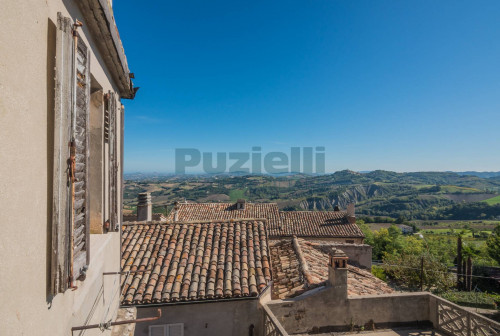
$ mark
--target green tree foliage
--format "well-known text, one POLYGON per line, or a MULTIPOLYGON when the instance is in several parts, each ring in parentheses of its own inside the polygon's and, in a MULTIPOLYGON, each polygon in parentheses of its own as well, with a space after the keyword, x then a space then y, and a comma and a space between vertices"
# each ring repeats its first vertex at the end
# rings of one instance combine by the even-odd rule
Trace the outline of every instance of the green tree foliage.
MULTIPOLYGON (((366 224, 360 222, 360 226, 366 237, 365 242, 372 246, 374 259, 383 261, 383 269, 386 276, 398 285, 409 289, 416 290, 420 288, 421 270, 421 261, 424 257, 424 266, 423 281, 424 289, 443 291, 453 286, 453 278, 448 271, 448 266, 453 264, 453 261, 456 254, 456 241, 449 238, 440 238, 425 240, 421 239, 416 236, 405 236, 397 226, 393 225, 388 228, 383 228, 373 233, 366 224)), ((471 253, 475 251, 471 249, 471 253)))
POLYGON ((487 251, 490 257, 500 264, 500 224, 495 227, 495 228, 490 236, 487 240, 486 243, 487 247, 487 251))
POLYGON ((419 290, 422 279, 424 290, 431 290, 444 291, 450 288, 454 285, 453 277, 448 272, 446 265, 437 260, 427 253, 415 254, 405 252, 401 254, 386 254, 384 258, 384 268, 386 275, 398 284, 409 289, 414 290, 419 290), (421 270, 422 257, 424 261, 423 273, 421 270))
POLYGON ((465 220, 488 219, 493 219, 497 217, 500 213, 500 204, 490 205, 485 202, 475 202, 471 203, 461 203, 452 205, 441 210, 433 217, 439 219, 461 219, 465 220))

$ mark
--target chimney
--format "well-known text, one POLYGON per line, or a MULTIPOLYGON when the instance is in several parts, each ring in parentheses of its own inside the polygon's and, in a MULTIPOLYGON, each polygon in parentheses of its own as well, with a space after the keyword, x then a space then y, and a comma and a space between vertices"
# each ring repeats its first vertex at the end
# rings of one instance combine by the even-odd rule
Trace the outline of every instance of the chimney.
POLYGON ((355 204, 353 203, 349 203, 346 210, 347 214, 347 218, 350 224, 354 224, 356 223, 355 210, 355 204))
POLYGON ((334 249, 329 255, 328 274, 328 280, 332 289, 333 299, 339 301, 347 299, 347 262, 348 258, 344 252, 338 249, 334 249))
POLYGON ((238 199, 236 203, 236 209, 239 210, 245 210, 245 208, 246 200, 244 199, 238 199))
POLYGON ((152 221, 152 211, 151 194, 149 193, 139 193, 138 197, 137 214, 137 221, 152 221))
POLYGON ((173 212, 174 218, 174 222, 177 222, 178 220, 178 204, 177 200, 174 204, 173 212))

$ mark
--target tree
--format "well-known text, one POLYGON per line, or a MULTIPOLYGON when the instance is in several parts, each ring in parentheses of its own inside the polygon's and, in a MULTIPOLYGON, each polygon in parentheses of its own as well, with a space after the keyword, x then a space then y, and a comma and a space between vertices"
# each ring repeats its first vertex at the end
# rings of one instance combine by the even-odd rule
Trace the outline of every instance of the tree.
POLYGON ((395 223, 398 224, 403 224, 407 222, 407 220, 405 216, 400 216, 396 219, 395 223))
POLYGON ((490 257, 499 263, 500 263, 500 224, 495 227, 495 228, 490 236, 487 240, 486 242, 487 248, 488 253, 490 257))
POLYGON ((387 254, 384 258, 384 270, 387 276, 399 285, 407 288, 411 290, 419 290, 422 280, 424 290, 430 290, 445 291, 454 285, 453 277, 448 271, 446 265, 437 260, 427 253, 417 254, 406 253, 402 254, 387 254), (421 267, 422 257, 424 261, 423 274, 421 271, 421 267))
POLYGON ((365 224, 363 220, 359 220, 359 218, 356 222, 365 236, 364 243, 373 246, 374 244, 374 234, 367 224, 365 224))

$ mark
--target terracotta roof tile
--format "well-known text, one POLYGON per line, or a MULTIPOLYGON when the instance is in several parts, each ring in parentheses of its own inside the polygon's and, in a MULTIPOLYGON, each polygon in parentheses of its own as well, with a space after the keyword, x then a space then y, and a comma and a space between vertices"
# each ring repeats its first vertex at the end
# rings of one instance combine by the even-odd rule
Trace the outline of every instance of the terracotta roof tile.
POLYGON ((363 238, 364 235, 357 225, 349 222, 347 213, 343 211, 281 211, 280 214, 281 229, 278 231, 271 231, 269 236, 287 236, 308 237, 338 237, 363 238))
MULTIPOLYGON (((349 223, 347 212, 343 211, 279 211, 276 203, 252 203, 246 202, 244 209, 237 209, 236 203, 181 203, 177 205, 177 221, 216 220, 238 219, 245 218, 263 218, 267 219, 268 231, 270 237, 285 237, 294 235, 300 237, 316 237, 320 238, 331 237, 335 237, 364 238, 363 234, 357 225, 353 223, 349 223)), ((173 221, 175 217, 175 210, 170 212, 167 218, 168 221, 173 221)))
MULTIPOLYGON (((193 221, 216 220, 241 219, 248 218, 265 218, 270 228, 277 227, 279 224, 279 211, 276 203, 253 203, 245 202, 245 209, 237 209, 236 203, 181 203, 177 204, 177 221, 193 221)), ((174 211, 171 211, 167 217, 167 221, 174 221, 174 211)))
MULTIPOLYGON (((273 283, 273 297, 282 299, 297 296, 313 288, 324 285, 328 278, 328 254, 324 251, 332 246, 315 243, 299 238, 293 238, 295 239, 274 241, 270 243, 273 283)), ((391 293, 394 291, 387 284, 367 271, 348 264, 348 296, 391 293)))
POLYGON ((122 243, 122 257, 121 262, 122 272, 132 272, 122 277, 123 295, 121 300, 124 305, 211 299, 233 298, 244 296, 258 296, 267 285, 271 278, 265 221, 261 219, 243 219, 235 221, 190 222, 165 223, 155 222, 127 225, 123 226, 122 243))
MULTIPOLYGON (((135 214, 124 214, 123 217, 123 222, 136 222, 137 220, 137 215, 135 214)), ((155 221, 166 221, 166 216, 162 213, 153 213, 152 216, 152 220, 155 221)))

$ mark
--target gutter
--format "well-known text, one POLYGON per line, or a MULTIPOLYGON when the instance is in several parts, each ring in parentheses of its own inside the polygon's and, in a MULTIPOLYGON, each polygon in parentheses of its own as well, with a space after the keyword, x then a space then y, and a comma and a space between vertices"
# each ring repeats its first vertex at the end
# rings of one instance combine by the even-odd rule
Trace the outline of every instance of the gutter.
POLYGON ((152 303, 136 304, 120 305, 120 308, 139 307, 137 308, 145 307, 143 308, 152 307, 170 306, 179 305, 199 304, 208 303, 224 302, 237 301, 245 301, 256 300, 260 298, 260 295, 256 296, 241 297, 231 298, 213 299, 201 300, 183 301, 159 303, 152 303))
POLYGON ((247 301, 256 300, 260 299, 263 294, 271 287, 272 282, 269 282, 263 290, 256 296, 239 297, 231 298, 216 299, 200 300, 184 301, 157 303, 131 304, 124 305, 120 304, 120 308, 125 308, 134 307, 141 308, 169 306, 180 305, 198 304, 209 303, 223 302, 240 301, 247 301))

